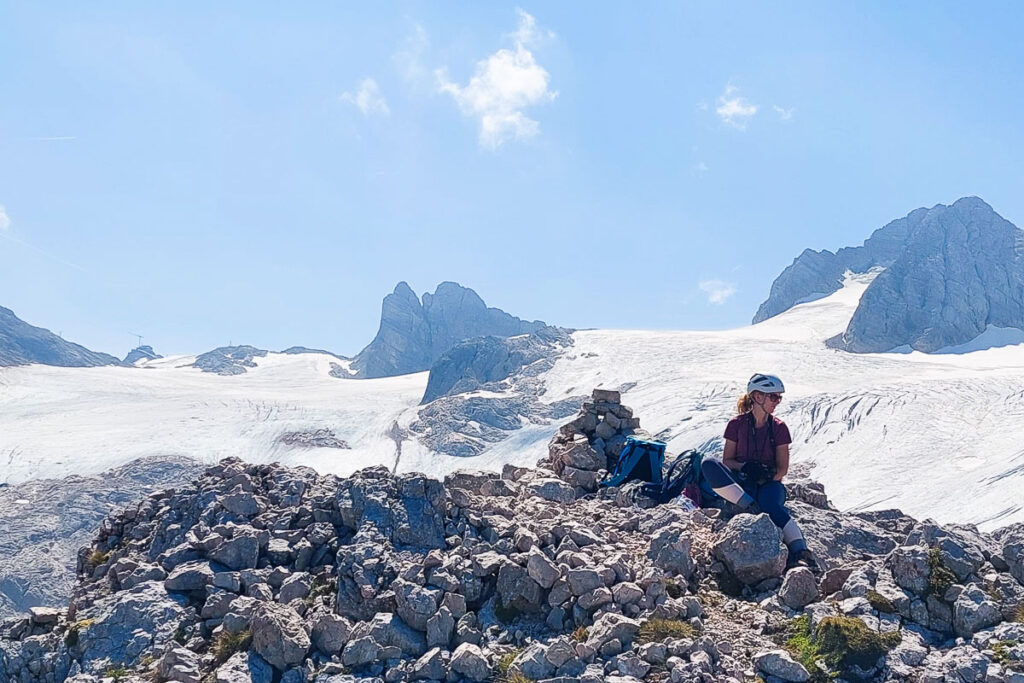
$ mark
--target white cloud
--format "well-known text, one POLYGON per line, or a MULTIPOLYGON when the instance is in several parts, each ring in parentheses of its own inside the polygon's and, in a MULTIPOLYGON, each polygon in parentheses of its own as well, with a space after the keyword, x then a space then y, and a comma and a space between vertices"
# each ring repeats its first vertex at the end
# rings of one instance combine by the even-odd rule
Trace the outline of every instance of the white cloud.
POLYGON ((367 117, 377 114, 385 116, 390 115, 390 109, 375 80, 371 78, 365 78, 360 82, 356 93, 345 92, 339 98, 354 105, 367 117))
POLYGON ((4 206, 0 204, 0 230, 7 230, 11 224, 11 220, 7 214, 4 206))
POLYGON ((692 170, 695 175, 699 177, 703 177, 705 173, 710 169, 704 161, 699 161, 693 166, 692 170))
POLYGON ((515 50, 501 49, 477 63, 474 75, 465 87, 449 80, 445 69, 436 70, 439 91, 451 95, 465 115, 478 118, 480 123, 479 144, 494 150, 510 139, 525 139, 535 136, 539 130, 539 123, 525 115, 523 109, 553 100, 557 97, 557 92, 549 90, 550 74, 536 62, 532 53, 528 47, 554 34, 537 28, 535 18, 519 9, 519 27, 513 35, 515 50))
POLYGON ((416 24, 411 35, 405 40, 400 49, 392 55, 392 59, 401 76, 409 83, 416 84, 426 80, 429 72, 423 63, 424 57, 430 46, 428 34, 422 25, 416 24))
POLYGON ((795 107, 793 108, 786 109, 777 105, 773 105, 773 109, 779 116, 782 121, 787 121, 791 119, 795 111, 795 107))
POLYGON ((749 102, 743 97, 738 94, 738 90, 735 86, 727 85, 723 93, 717 99, 718 105, 715 111, 722 121, 740 130, 745 130, 747 123, 757 112, 759 107, 749 102))
POLYGON ((707 295, 708 303, 719 305, 724 304, 737 291, 735 283, 728 282, 716 279, 700 281, 697 287, 707 295))

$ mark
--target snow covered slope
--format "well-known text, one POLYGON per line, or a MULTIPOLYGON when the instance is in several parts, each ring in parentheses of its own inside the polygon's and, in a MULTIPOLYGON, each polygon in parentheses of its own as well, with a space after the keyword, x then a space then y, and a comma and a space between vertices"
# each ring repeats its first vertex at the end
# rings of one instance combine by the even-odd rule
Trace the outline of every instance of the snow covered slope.
MULTIPOLYGON (((669 442, 671 452, 699 446, 720 447, 720 436, 748 377, 757 370, 782 375, 789 390, 777 413, 794 434, 793 461, 809 463, 839 508, 898 507, 917 517, 976 523, 988 529, 1024 518, 1024 345, 1013 345, 959 354, 853 354, 825 348, 825 340, 844 330, 873 274, 849 276, 841 290, 749 327, 715 332, 588 331, 573 333, 574 345, 543 375, 548 403, 600 387, 626 389, 623 402, 632 407, 646 429, 669 442)), ((460 467, 499 469, 503 463, 531 464, 541 457, 558 424, 528 424, 475 458, 460 458, 432 453, 403 431, 417 416, 428 373, 370 380, 339 380, 328 373, 337 359, 326 354, 270 354, 243 375, 225 377, 186 367, 195 359, 179 356, 144 362, 145 368, 60 368, 33 366, 0 369, 0 482, 95 473, 145 455, 186 455, 210 461, 230 454, 261 462, 276 460, 343 475, 374 463, 439 475, 460 467), (278 442, 284 433, 329 429, 352 449, 293 447, 278 442)))

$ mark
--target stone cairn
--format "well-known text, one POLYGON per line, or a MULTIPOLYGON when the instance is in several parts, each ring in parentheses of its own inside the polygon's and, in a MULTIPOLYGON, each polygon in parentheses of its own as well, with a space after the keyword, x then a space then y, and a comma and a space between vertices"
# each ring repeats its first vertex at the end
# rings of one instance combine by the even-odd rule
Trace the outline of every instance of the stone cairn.
POLYGON ((629 436, 650 438, 649 434, 640 428, 640 421, 629 407, 621 404, 620 391, 601 389, 593 389, 591 401, 584 402, 576 418, 563 425, 549 443, 549 456, 537 464, 551 469, 561 478, 584 492, 595 492, 598 483, 611 468, 620 454, 629 436))

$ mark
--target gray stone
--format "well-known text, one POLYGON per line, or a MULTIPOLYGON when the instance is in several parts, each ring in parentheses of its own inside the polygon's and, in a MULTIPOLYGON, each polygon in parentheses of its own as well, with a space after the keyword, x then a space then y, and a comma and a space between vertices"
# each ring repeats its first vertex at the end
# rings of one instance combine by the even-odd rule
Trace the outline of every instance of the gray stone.
POLYGON ((604 580, 596 570, 587 568, 571 569, 566 576, 569 587, 573 595, 579 596, 592 591, 605 585, 604 580))
POLYGON ((560 575, 558 567, 541 551, 536 547, 532 547, 528 555, 527 566, 527 570, 530 577, 540 585, 543 589, 550 589, 553 585, 560 575))
POLYGON ((273 676, 273 668, 254 652, 237 652, 216 670, 214 677, 214 683, 271 683, 273 676))
POLYGON ((260 548, 259 539, 254 529, 238 530, 231 539, 227 539, 207 553, 207 557, 233 570, 251 569, 257 566, 260 548))
POLYGON ((998 624, 1003 618, 998 604, 989 599, 985 592, 975 585, 967 585, 960 593, 953 604, 953 629, 956 635, 969 639, 975 632, 998 624))
POLYGON ((499 571, 497 582, 497 592, 503 606, 525 612, 533 612, 539 610, 543 596, 543 588, 529 575, 528 570, 513 563, 505 563, 499 571))
POLYGON ((412 680, 443 680, 446 674, 446 669, 445 660, 440 647, 435 647, 429 650, 416 661, 412 668, 412 680))
POLYGON ((676 523, 657 531, 651 539, 649 549, 647 554, 654 564, 672 574, 679 575, 687 579, 693 574, 694 564, 691 555, 691 542, 688 536, 684 525, 676 523))
POLYGON ((411 627, 420 631, 426 631, 428 620, 437 612, 441 591, 434 589, 424 588, 404 580, 399 580, 392 584, 392 590, 394 590, 398 615, 411 627))
POLYGON ((565 503, 570 503, 576 499, 575 488, 569 484, 559 479, 549 478, 539 478, 533 480, 526 484, 527 491, 532 495, 552 502, 565 503))
POLYGON ((196 561, 184 563, 172 570, 164 582, 164 586, 167 590, 186 591, 201 590, 212 584, 214 573, 208 562, 196 561))
POLYGON ((818 597, 818 588, 816 579, 813 573, 807 567, 798 567, 786 573, 779 595, 783 603, 792 609, 798 610, 810 603, 815 601, 818 597))
POLYGON ((310 647, 310 640, 304 627, 302 618, 291 607, 274 603, 260 603, 254 608, 251 620, 252 648, 264 659, 276 669, 283 671, 294 665, 302 662, 310 647))
POLYGON ((479 647, 470 643, 463 643, 453 652, 450 665, 451 670, 463 676, 471 681, 486 681, 490 675, 490 667, 479 647))
POLYGON ((790 655, 784 650, 773 650, 758 653, 754 655, 753 660, 758 671, 785 681, 797 683, 804 683, 810 679, 810 674, 801 664, 792 659, 790 655))
POLYGON ((338 654, 347 642, 351 633, 352 628, 350 622, 342 616, 326 612, 318 615, 313 623, 311 638, 313 645, 323 653, 332 656, 338 654))
POLYGON ((378 643, 370 636, 364 636, 348 642, 345 646, 342 655, 342 662, 348 667, 360 667, 371 663, 376 660, 379 649, 378 643))
POLYGON ((175 681, 179 683, 200 683, 202 676, 200 657, 188 649, 177 647, 167 651, 159 661, 157 665, 157 671, 164 681, 175 681))
POLYGON ((782 543, 781 532, 771 521, 767 514, 754 515, 740 514, 732 518, 718 535, 713 548, 714 554, 740 582, 749 585, 754 585, 765 579, 780 576, 785 566, 787 553, 782 543))

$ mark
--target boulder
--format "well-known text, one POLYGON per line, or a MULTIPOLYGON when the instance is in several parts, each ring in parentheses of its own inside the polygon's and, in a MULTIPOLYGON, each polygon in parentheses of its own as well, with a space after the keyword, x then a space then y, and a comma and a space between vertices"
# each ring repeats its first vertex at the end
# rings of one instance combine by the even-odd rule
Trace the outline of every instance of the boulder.
POLYGON ((756 669, 762 673, 775 677, 783 681, 798 683, 804 683, 810 679, 810 675, 804 666, 797 662, 784 650, 771 650, 755 654, 753 659, 756 669))
POLYGON ((255 608, 251 619, 252 649, 276 669, 283 671, 303 661, 311 645, 309 637, 306 632, 302 618, 295 610, 288 606, 275 603, 261 602, 255 608))
POLYGON ((747 585, 754 585, 765 579, 780 576, 785 568, 787 552, 782 543, 781 533, 766 514, 755 515, 739 514, 732 518, 717 537, 713 549, 714 556, 720 560, 737 580, 747 585))
POLYGON ((463 643, 453 652, 450 665, 451 670, 471 681, 483 681, 488 680, 490 673, 490 667, 480 648, 476 645, 469 643, 463 643))
POLYGON ((273 668, 257 654, 248 651, 235 653, 225 663, 218 667, 214 675, 214 683, 271 683, 273 679, 273 668))
POLYGON ((497 592, 502 605, 507 608, 511 608, 524 612, 534 612, 539 610, 543 596, 543 589, 529 574, 527 569, 512 563, 505 563, 499 571, 497 582, 497 592))
POLYGON ((807 567, 798 567, 787 572, 778 596, 785 605, 795 610, 799 610, 817 599, 819 595, 816 577, 807 567))
POLYGON ((647 555, 653 562, 655 566, 659 567, 674 575, 678 575, 688 580, 694 572, 694 564, 691 554, 691 542, 685 526, 679 523, 675 523, 658 531, 651 539, 647 555))

